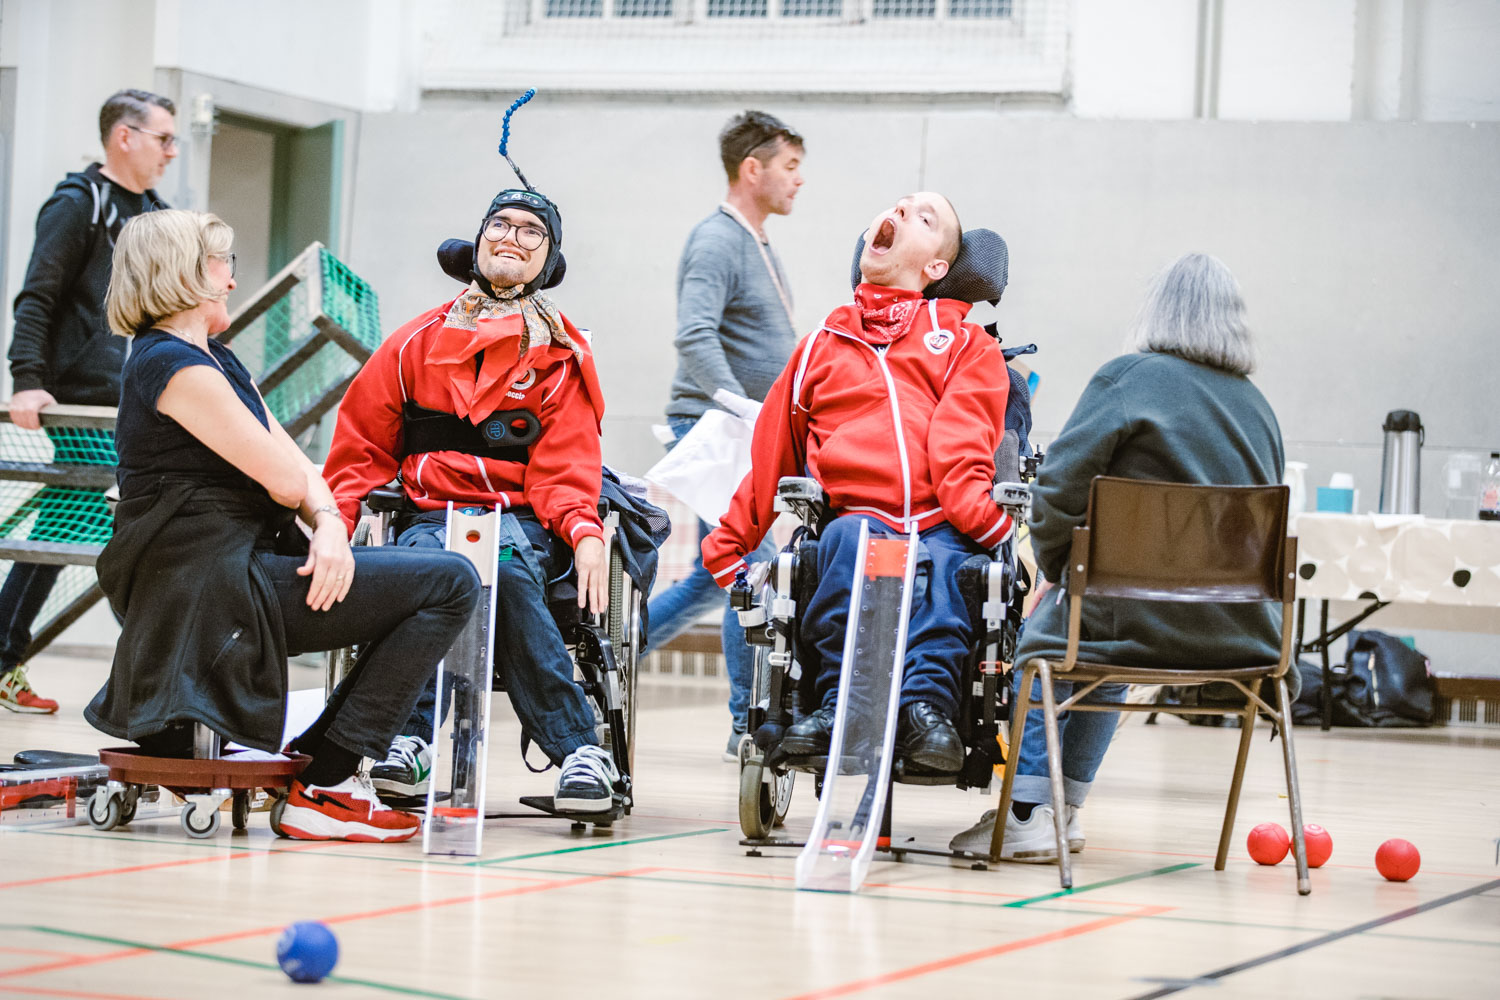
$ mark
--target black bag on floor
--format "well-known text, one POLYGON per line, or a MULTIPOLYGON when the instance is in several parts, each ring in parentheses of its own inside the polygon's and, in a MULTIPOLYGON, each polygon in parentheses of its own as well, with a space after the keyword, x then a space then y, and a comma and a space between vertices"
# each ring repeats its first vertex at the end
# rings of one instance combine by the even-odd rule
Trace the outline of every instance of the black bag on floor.
MULTIPOLYGON (((1433 721, 1433 689, 1428 658, 1396 637, 1377 630, 1349 632, 1344 670, 1332 675, 1333 725, 1374 728, 1429 726, 1433 721)), ((1294 723, 1311 725, 1321 723, 1321 668, 1305 661, 1299 664, 1304 680, 1302 696, 1294 707, 1294 723)))

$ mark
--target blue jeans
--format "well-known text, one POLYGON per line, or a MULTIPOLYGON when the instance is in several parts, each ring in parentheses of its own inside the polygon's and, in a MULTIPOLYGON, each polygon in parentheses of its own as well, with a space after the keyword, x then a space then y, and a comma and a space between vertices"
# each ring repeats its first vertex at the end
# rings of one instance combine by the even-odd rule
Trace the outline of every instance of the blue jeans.
MULTIPOLYGON (((985 550, 945 522, 920 533, 901 692, 901 706, 924 700, 952 719, 957 715, 960 674, 976 638, 958 582, 958 568, 969 557, 985 550)), ((817 653, 816 691, 821 705, 831 707, 835 704, 851 596, 851 582, 860 553, 857 542, 861 520, 867 523, 872 537, 904 537, 901 533, 878 521, 854 514, 836 517, 820 535, 817 552, 819 579, 803 620, 802 633, 817 653)))
MULTIPOLYGON (((585 745, 598 745, 593 708, 574 677, 574 666, 546 601, 547 584, 572 572, 572 550, 542 526, 528 510, 502 514, 501 550, 495 582, 497 606, 492 641, 495 665, 523 727, 523 739, 535 741, 553 764, 559 764, 573 751, 585 745)), ((397 546, 437 549, 444 548, 444 516, 424 515, 404 530, 397 540, 397 546)), ((402 732, 429 738, 434 731, 436 694, 435 677, 419 698, 402 732)))
MULTIPOLYGON (((1075 806, 1082 805, 1115 732, 1121 712, 1062 712, 1058 718, 1065 804, 1075 806)), ((1021 802, 1048 803, 1052 800, 1043 716, 1040 707, 1028 712, 1013 791, 1013 800, 1021 802)), ((1084 700, 1089 704, 1120 703, 1124 698, 1126 685, 1106 684, 1096 689, 1084 700)), ((1072 681, 1053 681, 1054 695, 1058 702, 1070 697, 1074 687, 1072 681)), ((1022 671, 1019 666, 1013 672, 1013 705, 1017 703, 1022 671)), ((1040 678, 1033 681, 1031 696, 1033 705, 1039 704, 1042 696, 1040 678)))
POLYGON ((62 567, 58 565, 14 562, 0 590, 0 674, 21 663, 32 640, 32 625, 55 585, 62 567))
MULTIPOLYGON (((733 728, 738 731, 746 730, 753 673, 754 652, 747 643, 736 612, 729 607, 727 595, 702 565, 701 546, 689 575, 651 597, 648 605, 649 637, 643 655, 648 654, 682 633, 708 612, 722 608, 721 640, 730 684, 729 706, 733 728)), ((769 534, 757 550, 746 558, 747 563, 769 561, 776 556, 776 548, 769 534)), ((668 417, 668 423, 678 442, 697 423, 696 418, 668 417)), ((698 540, 700 544, 712 527, 700 519, 698 540)))

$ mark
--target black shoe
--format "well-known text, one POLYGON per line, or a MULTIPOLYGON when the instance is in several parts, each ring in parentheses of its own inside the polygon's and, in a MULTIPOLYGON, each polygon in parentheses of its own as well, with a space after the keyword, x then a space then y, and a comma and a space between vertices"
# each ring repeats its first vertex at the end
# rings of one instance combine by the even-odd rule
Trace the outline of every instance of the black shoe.
POLYGON ((833 707, 822 707, 803 717, 787 729, 778 747, 780 754, 797 757, 812 756, 826 756, 829 752, 835 715, 833 707))
POLYGON ((899 714, 896 747, 897 756, 923 773, 941 775, 956 774, 963 764, 964 747, 955 727, 935 706, 925 702, 914 702, 902 707, 899 714))

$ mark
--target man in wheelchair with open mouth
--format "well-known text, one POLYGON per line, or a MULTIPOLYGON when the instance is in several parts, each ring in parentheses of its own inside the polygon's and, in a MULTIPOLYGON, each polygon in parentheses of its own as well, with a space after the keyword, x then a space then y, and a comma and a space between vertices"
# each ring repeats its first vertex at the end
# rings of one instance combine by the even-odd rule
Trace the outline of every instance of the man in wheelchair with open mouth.
MULTIPOLYGON (((438 254, 444 270, 470 285, 459 297, 415 318, 388 338, 354 379, 342 403, 325 472, 351 530, 367 494, 399 477, 406 508, 395 520, 396 545, 443 548, 447 507, 501 510, 492 645, 496 665, 523 726, 523 745, 533 740, 560 771, 552 804, 556 812, 580 815, 608 814, 621 772, 612 753, 600 744, 593 707, 574 675, 573 662, 548 603, 548 587, 576 569, 577 605, 597 615, 605 611, 609 596, 606 534, 599 515, 602 473, 600 435, 603 401, 588 340, 541 291, 562 281, 561 214, 550 200, 529 188, 501 191, 486 211, 473 245, 450 240, 438 254)), ((395 795, 426 795, 430 777, 437 694, 430 686, 372 778, 378 790, 395 795)))
MULTIPOLYGON (((960 584, 959 566, 1010 538, 1016 528, 1010 512, 994 500, 995 454, 1003 433, 1010 380, 999 343, 978 326, 964 321, 975 296, 945 297, 943 280, 960 258, 1003 276, 1004 241, 983 230, 989 241, 971 251, 953 206, 938 193, 906 195, 874 220, 864 235, 855 301, 832 312, 820 329, 803 339, 767 397, 753 434, 753 469, 740 486, 722 523, 703 543, 704 566, 728 589, 776 518, 779 480, 808 475, 820 486, 831 515, 817 536, 817 580, 806 600, 799 641, 812 682, 814 700, 780 737, 780 756, 815 757, 829 753, 861 520, 872 538, 918 532, 919 544, 895 742, 896 763, 906 774, 955 775, 964 765, 965 746, 954 723, 961 704, 960 676, 977 640, 960 584)), ((977 298, 998 298, 1003 279, 966 283, 995 289, 977 298)))

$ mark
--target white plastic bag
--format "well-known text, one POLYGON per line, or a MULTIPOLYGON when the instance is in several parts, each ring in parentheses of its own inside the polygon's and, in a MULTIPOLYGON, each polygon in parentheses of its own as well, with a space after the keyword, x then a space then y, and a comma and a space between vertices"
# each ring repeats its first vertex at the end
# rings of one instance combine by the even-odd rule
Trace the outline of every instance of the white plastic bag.
POLYGON ((760 404, 720 389, 713 398, 725 409, 709 409, 668 454, 645 474, 646 479, 662 487, 688 506, 704 521, 715 526, 727 511, 734 492, 751 469, 751 439, 760 404))

